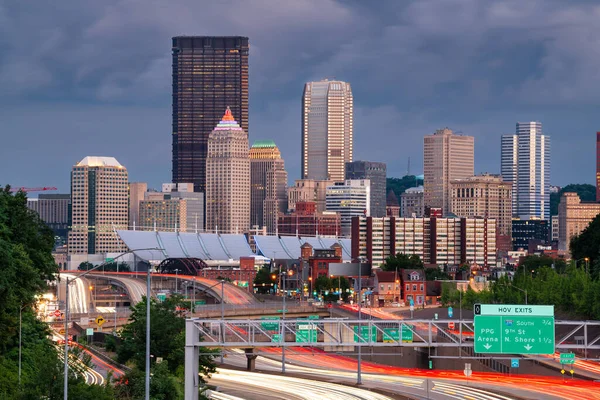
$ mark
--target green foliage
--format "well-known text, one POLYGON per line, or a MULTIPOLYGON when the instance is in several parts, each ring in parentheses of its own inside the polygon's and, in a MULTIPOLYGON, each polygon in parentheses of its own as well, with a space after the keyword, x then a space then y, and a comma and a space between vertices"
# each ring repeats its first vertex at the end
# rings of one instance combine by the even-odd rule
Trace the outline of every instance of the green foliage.
POLYGON ((557 193, 550 193, 550 209, 551 215, 558 215, 558 206, 560 202, 560 198, 564 192, 576 192, 579 196, 582 201, 596 201, 596 188, 594 185, 586 184, 569 184, 563 188, 557 193))
POLYGON ((409 256, 401 253, 395 254, 397 255, 387 257, 384 263, 380 268, 384 271, 393 271, 405 269, 423 269, 424 267, 423 263, 418 255, 411 255, 409 256))
POLYGON ((550 267, 554 266, 557 272, 564 272, 567 266, 566 262, 562 259, 555 259, 551 257, 544 255, 529 255, 531 256, 526 256, 520 264, 519 268, 528 273, 539 270, 543 267, 550 267))
POLYGON ((445 272, 436 267, 437 268, 425 268, 425 273, 426 281, 442 280, 446 280, 450 279, 450 276, 445 272))
POLYGON ((423 180, 417 180, 416 176, 412 175, 407 175, 401 178, 386 178, 386 194, 391 190, 400 200, 400 195, 407 189, 412 187, 416 187, 423 184, 423 180))
POLYGON ((339 295, 332 293, 339 288, 342 290, 341 297, 345 302, 350 295, 351 294, 345 290, 350 289, 350 284, 346 277, 333 277, 333 278, 323 275, 316 278, 313 284, 313 290, 316 290, 318 294, 321 294, 326 301, 334 301, 339 299, 339 295), (325 295, 326 290, 329 294, 325 295))
POLYGON ((267 293, 273 288, 273 284, 276 283, 276 279, 272 279, 272 275, 276 273, 271 273, 269 266, 265 266, 259 270, 256 275, 254 281, 256 288, 259 293, 267 293))
MULTIPOLYGON (((158 400, 178 400, 183 399, 183 382, 181 378, 172 374, 167 361, 155 364, 151 368, 152 377, 150 381, 150 398, 158 400)), ((140 399, 144 398, 145 392, 145 374, 144 370, 136 368, 122 377, 121 377, 115 386, 115 393, 117 398, 122 399, 140 399)))
MULTIPOLYGON (((150 309, 151 319, 150 317, 151 333, 150 348, 153 364, 157 358, 162 358, 169 367, 171 374, 175 372, 184 365, 185 330, 185 321, 177 310, 186 303, 181 296, 171 296, 161 303, 151 298, 150 309)), ((122 341, 117 348, 117 358, 120 363, 129 363, 139 370, 144 370, 145 366, 146 330, 146 298, 131 308, 132 312, 129 323, 124 327, 120 334, 122 341)), ((200 357, 200 376, 206 376, 215 371, 215 366, 212 355, 205 355, 200 357)), ((209 349, 203 349, 200 353, 210 353, 209 349)))
MULTIPOLYGON (((571 253, 574 260, 579 260, 589 258, 589 265, 593 266, 594 276, 598 278, 598 270, 597 265, 600 261, 600 215, 597 215, 592 221, 579 235, 572 238, 570 244, 571 253)), ((585 259, 580 262, 583 263, 585 259)))

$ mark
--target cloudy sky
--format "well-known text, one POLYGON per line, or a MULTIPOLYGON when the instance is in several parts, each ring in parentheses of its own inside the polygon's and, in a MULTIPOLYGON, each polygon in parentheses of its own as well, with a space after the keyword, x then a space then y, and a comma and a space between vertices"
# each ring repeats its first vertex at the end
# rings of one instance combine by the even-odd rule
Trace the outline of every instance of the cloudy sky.
POLYGON ((171 179, 171 37, 178 35, 241 35, 250 37, 250 141, 273 138, 282 150, 291 182, 300 176, 300 100, 304 82, 331 76, 352 83, 355 102, 355 158, 388 162, 388 176, 404 176, 410 156, 412 173, 422 173, 422 137, 443 126, 476 137, 476 172, 499 172, 501 134, 514 132, 516 121, 542 121, 544 132, 552 138, 552 184, 595 182, 595 132, 600 130, 600 4, 595 1, 508 0, 498 1, 462 0, 377 1, 347 0, 105 0, 101 1, 69 0, 50 2, 30 0, 0 0, 0 184, 10 183, 14 186, 54 186, 68 192, 70 167, 87 155, 114 156, 128 168, 131 181, 147 181, 153 188, 171 179))

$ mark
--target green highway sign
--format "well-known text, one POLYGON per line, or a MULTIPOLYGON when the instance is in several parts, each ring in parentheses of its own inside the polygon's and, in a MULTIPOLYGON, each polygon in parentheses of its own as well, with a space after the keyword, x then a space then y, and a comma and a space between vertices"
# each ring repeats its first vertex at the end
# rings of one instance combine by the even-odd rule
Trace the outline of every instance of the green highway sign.
POLYGON ((475 315, 482 315, 490 316, 488 315, 501 316, 537 316, 554 317, 554 306, 550 305, 512 305, 494 304, 492 305, 488 304, 475 304, 474 309, 475 315))
POLYGON ((372 326, 371 329, 370 336, 369 333, 369 327, 367 326, 361 326, 360 337, 360 341, 359 339, 358 332, 358 328, 356 325, 354 328, 354 340, 355 342, 359 342, 359 341, 363 343, 370 342, 377 342, 377 330, 375 326, 372 326))
POLYGON ((105 262, 109 263, 110 262, 114 262, 114 258, 112 258, 108 257, 110 258, 105 258, 105 262))
POLYGON ((164 293, 159 293, 157 294, 157 298, 160 302, 164 302, 166 299, 166 294, 164 293))
POLYGON ((310 315, 309 314, 308 319, 319 319, 319 315, 310 315))
POLYGON ((560 356, 560 363, 563 364, 574 364, 575 362, 575 354, 573 353, 561 353, 560 356))
POLYGON ((276 343, 281 342, 281 334, 273 334, 272 337, 271 342, 275 342, 276 343))
POLYGON ((398 329, 394 328, 384 328, 383 331, 383 342, 385 343, 389 343, 400 340, 400 334, 398 329))
POLYGON ((204 299, 200 299, 202 300, 198 300, 195 302, 196 306, 202 305, 206 305, 206 300, 204 299))
POLYGON ((261 322, 261 327, 266 330, 271 331, 278 331, 279 329, 279 324, 278 322, 280 318, 278 317, 272 317, 266 316, 268 317, 261 317, 261 320, 270 321, 270 322, 261 322))
POLYGON ((475 315, 474 322, 475 338, 474 349, 476 353, 528 354, 554 354, 555 348, 555 333, 553 316, 481 315, 475 315))
POLYGON ((404 325, 402 325, 402 341, 412 343, 413 341, 413 332, 410 326, 404 325))
POLYGON ((317 328, 316 324, 308 322, 296 323, 296 343, 302 343, 317 342, 317 328))

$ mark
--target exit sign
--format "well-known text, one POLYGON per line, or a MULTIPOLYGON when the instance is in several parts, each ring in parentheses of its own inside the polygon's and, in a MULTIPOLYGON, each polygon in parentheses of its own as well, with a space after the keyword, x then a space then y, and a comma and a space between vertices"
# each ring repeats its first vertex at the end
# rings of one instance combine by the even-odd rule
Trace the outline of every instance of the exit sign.
POLYGON ((560 356, 560 363, 563 364, 574 364, 575 362, 575 354, 573 353, 561 353, 560 356))
POLYGON ((555 346, 555 336, 553 306, 475 305, 474 328, 475 332, 474 343, 474 350, 478 353, 526 354, 554 354, 555 346))

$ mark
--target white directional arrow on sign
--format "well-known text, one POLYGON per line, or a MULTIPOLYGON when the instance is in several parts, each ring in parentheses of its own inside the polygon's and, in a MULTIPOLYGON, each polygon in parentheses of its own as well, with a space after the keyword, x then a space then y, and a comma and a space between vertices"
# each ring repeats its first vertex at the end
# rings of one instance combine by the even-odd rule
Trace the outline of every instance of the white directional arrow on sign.
POLYGON ((489 350, 492 346, 490 344, 486 344, 482 347, 486 348, 486 350, 489 350))
POLYGON ((531 350, 532 346, 528 344, 523 347, 528 351, 531 350))

